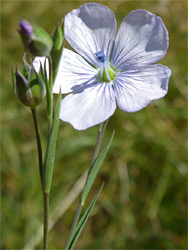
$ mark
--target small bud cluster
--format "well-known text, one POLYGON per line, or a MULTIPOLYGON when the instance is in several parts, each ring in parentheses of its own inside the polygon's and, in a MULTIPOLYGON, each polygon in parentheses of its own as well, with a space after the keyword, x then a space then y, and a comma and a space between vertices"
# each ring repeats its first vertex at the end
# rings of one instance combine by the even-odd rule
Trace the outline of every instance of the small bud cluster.
MULTIPOLYGON (((64 31, 64 27, 63 22, 58 26, 52 38, 50 36, 45 30, 38 26, 22 20, 19 24, 20 28, 18 31, 20 35, 24 45, 25 49, 32 55, 36 57, 44 57, 48 58, 51 62, 51 74, 53 78, 52 80, 54 81, 58 70, 59 64, 63 50, 64 31)), ((31 62, 30 66, 26 61, 25 56, 24 57, 24 63, 22 73, 18 70, 17 65, 14 73, 12 67, 12 77, 14 89, 15 94, 18 98, 24 105, 29 106, 32 110, 41 103, 46 94, 46 84, 49 85, 49 80, 47 79, 49 75, 48 68, 41 66, 39 71, 35 68, 31 62)))

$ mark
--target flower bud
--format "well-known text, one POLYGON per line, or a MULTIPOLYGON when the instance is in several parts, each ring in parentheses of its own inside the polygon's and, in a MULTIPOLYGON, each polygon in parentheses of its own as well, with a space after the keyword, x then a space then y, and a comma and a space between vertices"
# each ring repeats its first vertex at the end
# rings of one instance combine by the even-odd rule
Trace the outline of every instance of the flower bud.
POLYGON ((50 55, 51 53, 53 68, 53 80, 55 81, 56 76, 58 71, 60 61, 63 50, 64 34, 64 24, 62 21, 62 24, 58 25, 57 29, 55 31, 52 40, 53 38, 53 45, 50 55))
POLYGON ((14 73, 12 67, 12 77, 14 89, 15 94, 18 98, 24 105, 28 106, 32 109, 33 109, 38 105, 39 105, 45 96, 46 94, 45 84, 41 78, 39 76, 32 65, 31 66, 26 63, 24 63, 23 69, 22 73, 19 72, 16 65, 16 72, 14 73))
POLYGON ((50 53, 53 43, 51 38, 47 32, 43 29, 40 27, 36 25, 32 25, 28 22, 24 21, 20 21, 19 26, 20 24, 20 30, 18 30, 20 34, 22 40, 26 49, 27 50, 34 56, 48 56, 50 53))
POLYGON ((34 32, 33 28, 30 24, 23 21, 20 21, 19 26, 20 24, 20 30, 21 28, 20 32, 24 35, 29 37, 32 38, 34 34, 34 32))
POLYGON ((53 52, 61 50, 62 46, 63 46, 64 36, 64 25, 63 20, 61 25, 60 23, 54 33, 53 38, 52 36, 53 44, 53 45, 51 53, 53 53, 53 52))

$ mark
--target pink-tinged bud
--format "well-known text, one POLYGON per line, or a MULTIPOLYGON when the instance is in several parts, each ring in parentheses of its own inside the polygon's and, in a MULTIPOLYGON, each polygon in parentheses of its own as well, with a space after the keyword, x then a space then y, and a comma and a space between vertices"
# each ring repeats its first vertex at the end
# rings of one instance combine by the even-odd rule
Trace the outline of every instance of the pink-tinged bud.
POLYGON ((52 39, 49 35, 45 30, 38 26, 22 20, 19 24, 20 26, 20 30, 17 31, 19 32, 24 45, 27 51, 28 51, 34 56, 40 56, 38 57, 48 56, 50 53, 53 44, 52 39))
POLYGON ((34 35, 34 31, 32 26, 28 23, 24 21, 20 21, 19 23, 20 27, 20 33, 22 33, 24 35, 32 37, 34 35))

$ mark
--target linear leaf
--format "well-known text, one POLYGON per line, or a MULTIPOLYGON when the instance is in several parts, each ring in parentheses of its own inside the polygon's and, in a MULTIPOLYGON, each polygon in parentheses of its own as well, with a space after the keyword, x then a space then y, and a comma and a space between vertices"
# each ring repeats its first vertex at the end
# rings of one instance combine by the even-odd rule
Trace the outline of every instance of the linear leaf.
POLYGON ((59 93, 56 105, 56 109, 55 113, 52 127, 50 135, 48 139, 48 141, 46 153, 44 163, 44 181, 43 179, 44 187, 44 191, 47 193, 51 192, 50 191, 52 179, 53 172, 55 159, 56 144, 59 126, 59 117, 60 111, 61 97, 61 93, 59 93))
POLYGON ((103 150, 96 159, 92 165, 86 181, 85 186, 82 193, 81 200, 81 206, 83 207, 84 204, 86 200, 90 190, 97 175, 101 167, 107 153, 110 147, 114 134, 114 132, 113 131, 112 135, 103 150))
POLYGON ((67 247, 68 250, 70 249, 70 250, 74 249, 74 247, 77 241, 78 240, 81 233, 88 219, 92 209, 94 207, 95 203, 98 198, 101 191, 104 185, 105 184, 103 184, 95 197, 92 201, 89 206, 80 220, 73 233, 72 239, 71 240, 68 246, 67 247))

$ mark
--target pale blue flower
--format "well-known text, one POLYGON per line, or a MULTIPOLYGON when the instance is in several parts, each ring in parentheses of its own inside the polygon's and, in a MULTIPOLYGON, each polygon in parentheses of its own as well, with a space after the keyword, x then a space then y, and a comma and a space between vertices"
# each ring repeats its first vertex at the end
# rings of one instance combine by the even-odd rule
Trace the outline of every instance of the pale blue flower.
POLYGON ((86 3, 79 8, 72 11, 65 16, 65 38, 77 53, 67 49, 64 50, 60 65, 59 71, 55 82, 53 92, 58 94, 60 85, 62 93, 67 93, 72 92, 62 100, 61 105, 60 119, 67 122, 71 123, 74 128, 79 130, 83 130, 100 123, 112 116, 116 109, 116 105, 122 110, 126 112, 136 112, 147 106, 152 100, 161 98, 165 96, 168 90, 168 83, 171 72, 168 67, 158 64, 152 65, 160 60, 165 56, 168 46, 168 33, 161 18, 145 10, 140 9, 131 12, 124 18, 116 35, 116 30, 117 26, 115 17, 112 11, 106 6, 95 3, 86 3))

